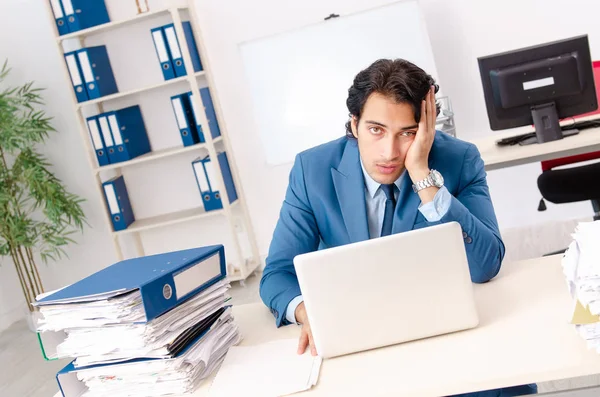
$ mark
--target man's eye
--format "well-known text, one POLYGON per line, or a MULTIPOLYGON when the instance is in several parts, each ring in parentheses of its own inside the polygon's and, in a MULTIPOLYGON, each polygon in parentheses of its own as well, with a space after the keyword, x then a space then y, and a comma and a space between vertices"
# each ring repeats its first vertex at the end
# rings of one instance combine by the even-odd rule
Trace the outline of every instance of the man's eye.
POLYGON ((382 133, 383 132, 381 128, 379 127, 370 127, 369 130, 372 134, 378 135, 382 133))
POLYGON ((407 137, 411 137, 416 135, 416 131, 403 131, 401 134, 402 136, 407 137))

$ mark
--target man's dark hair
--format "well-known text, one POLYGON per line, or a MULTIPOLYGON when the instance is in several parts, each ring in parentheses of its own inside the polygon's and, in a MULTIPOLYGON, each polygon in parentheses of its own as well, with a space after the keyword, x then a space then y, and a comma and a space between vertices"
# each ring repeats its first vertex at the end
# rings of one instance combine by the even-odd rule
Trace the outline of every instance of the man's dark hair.
MULTIPOLYGON (((421 103, 431 86, 435 86, 435 93, 440 88, 435 84, 435 80, 422 69, 410 62, 402 59, 381 59, 376 61, 368 67, 357 74, 348 92, 347 105, 351 118, 353 116, 360 120, 364 106, 369 96, 373 93, 378 93, 394 99, 398 103, 407 103, 412 106, 416 122, 420 122, 421 112, 421 103)), ((351 127, 351 119, 346 124, 346 135, 350 138, 354 138, 351 127)), ((440 111, 439 103, 436 107, 437 115, 440 111)))

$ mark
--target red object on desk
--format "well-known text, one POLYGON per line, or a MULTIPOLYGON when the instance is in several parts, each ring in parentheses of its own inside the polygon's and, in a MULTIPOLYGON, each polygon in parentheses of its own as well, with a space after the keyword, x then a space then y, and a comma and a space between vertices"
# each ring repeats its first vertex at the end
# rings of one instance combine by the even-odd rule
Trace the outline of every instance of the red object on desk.
MULTIPOLYGON (((559 166, 597 159, 600 159, 600 151, 594 152, 549 160, 541 162, 542 171, 546 171, 559 166)), ((600 61, 594 61, 593 64, 594 77, 596 90, 597 101, 600 101, 600 61)), ((595 111, 579 115, 573 118, 576 119, 582 117, 598 114, 600 114, 600 107, 595 111)))

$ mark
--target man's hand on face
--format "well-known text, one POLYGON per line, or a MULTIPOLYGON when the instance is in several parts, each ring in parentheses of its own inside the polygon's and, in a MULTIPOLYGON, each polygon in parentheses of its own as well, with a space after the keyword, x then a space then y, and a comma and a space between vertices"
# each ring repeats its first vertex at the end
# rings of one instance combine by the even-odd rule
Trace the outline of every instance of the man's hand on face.
POLYGON ((300 335, 297 353, 301 355, 305 352, 308 346, 310 346, 310 351, 312 356, 316 356, 317 352, 314 343, 310 326, 306 312, 304 301, 298 305, 295 311, 295 316, 298 323, 302 325, 301 333, 300 335))
POLYGON ((428 176, 430 170, 428 164, 429 155, 435 136, 435 124, 437 116, 435 98, 434 87, 431 87, 425 98, 421 104, 421 115, 417 132, 415 138, 408 151, 405 160, 405 167, 414 183, 424 179, 428 176))

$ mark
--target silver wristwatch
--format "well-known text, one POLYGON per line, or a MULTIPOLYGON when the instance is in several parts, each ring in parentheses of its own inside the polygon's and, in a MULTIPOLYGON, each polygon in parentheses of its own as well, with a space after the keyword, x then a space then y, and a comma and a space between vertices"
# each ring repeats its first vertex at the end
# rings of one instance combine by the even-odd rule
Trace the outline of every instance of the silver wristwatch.
POLYGON ((424 189, 431 187, 436 187, 441 188, 444 184, 444 179, 442 175, 437 171, 432 169, 427 177, 423 180, 419 181, 412 185, 414 192, 416 193, 424 189))

